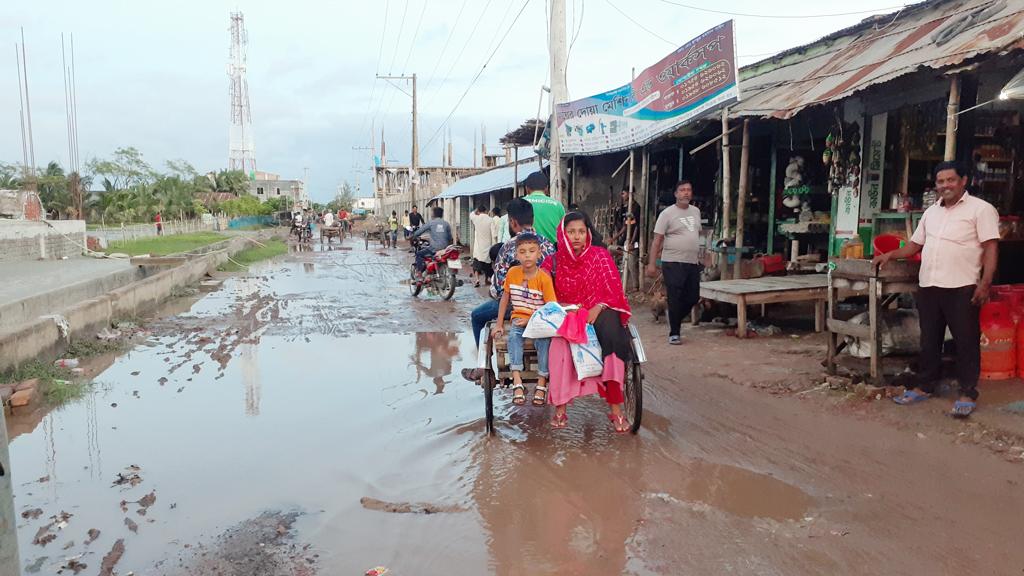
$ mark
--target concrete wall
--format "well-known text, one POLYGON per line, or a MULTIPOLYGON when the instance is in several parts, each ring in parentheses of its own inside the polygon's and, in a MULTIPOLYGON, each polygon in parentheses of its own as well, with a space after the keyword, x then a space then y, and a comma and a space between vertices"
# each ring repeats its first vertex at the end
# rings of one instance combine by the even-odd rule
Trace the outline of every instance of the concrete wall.
POLYGON ((0 372, 9 370, 34 359, 50 360, 57 357, 65 351, 72 340, 79 338, 91 339, 101 329, 120 319, 139 317, 153 310, 171 295, 176 288, 196 283, 232 255, 247 247, 248 243, 245 238, 238 237, 209 246, 210 253, 196 257, 179 266, 150 275, 141 280, 73 305, 58 313, 68 323, 68 339, 62 335, 56 319, 52 317, 40 318, 0 337, 0 372))
POLYGON ((85 238, 86 225, 84 220, 29 221, 25 220, 0 220, 0 262, 45 259, 58 259, 82 254, 86 243, 85 238))

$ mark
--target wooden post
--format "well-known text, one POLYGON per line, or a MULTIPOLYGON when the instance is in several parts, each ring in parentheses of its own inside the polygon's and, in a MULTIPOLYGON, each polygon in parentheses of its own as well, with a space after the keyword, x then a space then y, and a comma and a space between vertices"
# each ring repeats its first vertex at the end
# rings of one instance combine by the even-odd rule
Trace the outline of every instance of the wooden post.
MULTIPOLYGON (((722 193, 721 239, 726 239, 730 236, 731 188, 731 165, 729 147, 728 107, 722 110, 722 135, 721 139, 722 167, 721 189, 722 193)), ((726 248, 723 244, 723 252, 718 255, 718 266, 722 280, 728 279, 728 253, 726 248)))
POLYGON ((513 192, 512 197, 517 199, 518 195, 518 146, 515 146, 514 151, 514 177, 513 192))
POLYGON ((775 210, 776 204, 777 186, 776 182, 777 176, 777 147, 773 139, 771 147, 770 157, 769 186, 769 226, 767 242, 767 251, 770 255, 774 253, 774 244, 776 228, 776 215, 775 210))
POLYGON ((729 147, 729 143, 728 108, 724 108, 722 114, 722 136, 721 140, 722 152, 722 219, 721 236, 723 239, 728 237, 730 233, 731 189, 731 169, 729 147))
MULTIPOLYGON (((629 176, 628 201, 631 203, 634 196, 634 159, 635 157, 634 150, 631 149, 629 159, 629 176)), ((629 251, 624 247, 622 277, 623 290, 627 287, 629 264, 628 266, 629 256, 629 251)), ((628 227, 627 229, 627 236, 628 234, 628 227)))
MULTIPOLYGON (((643 157, 642 166, 643 172, 641 188, 641 202, 640 218, 637 223, 638 253, 635 259, 638 278, 638 287, 642 292, 645 288, 645 275, 643 272, 644 267, 646 230, 643 224, 645 216, 645 209, 649 195, 650 151, 645 147, 643 151, 643 157)), ((632 198, 630 201, 630 210, 632 206, 632 198)), ((627 237, 631 233, 627 231, 627 237)))
POLYGON ((949 161, 955 160, 956 152, 956 139, 957 117, 960 106, 960 97, 961 79, 959 73, 951 77, 950 91, 947 109, 944 160, 949 161))
POLYGON ((749 120, 744 118, 743 123, 742 141, 737 208, 736 236, 735 243, 736 251, 733 278, 742 278, 741 268, 742 264, 742 252, 744 240, 746 199, 748 191, 749 153, 749 120))

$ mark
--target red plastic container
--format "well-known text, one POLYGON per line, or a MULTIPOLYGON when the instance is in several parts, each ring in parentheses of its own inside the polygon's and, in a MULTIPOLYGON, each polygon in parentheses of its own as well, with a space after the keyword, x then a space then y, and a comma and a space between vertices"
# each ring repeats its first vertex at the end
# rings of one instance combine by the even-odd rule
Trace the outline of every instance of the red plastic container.
POLYGON ((1005 302, 996 301, 984 305, 980 311, 981 343, 981 379, 988 380, 1001 380, 1013 378, 1017 372, 1017 362, 1019 353, 1017 346, 1018 327, 1013 320, 1010 313, 1011 307, 1005 302))
MULTIPOLYGON (((903 238, 893 234, 880 234, 874 238, 872 242, 875 255, 888 253, 897 250, 907 241, 903 238)), ((913 261, 920 261, 920 252, 909 259, 913 261)))

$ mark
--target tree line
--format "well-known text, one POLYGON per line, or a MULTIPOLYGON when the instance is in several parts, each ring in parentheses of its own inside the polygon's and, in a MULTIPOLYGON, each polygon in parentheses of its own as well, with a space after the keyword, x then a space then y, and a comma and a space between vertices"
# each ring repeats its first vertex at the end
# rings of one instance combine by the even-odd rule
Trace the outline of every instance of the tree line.
POLYGON ((242 171, 223 170, 201 174, 186 160, 168 160, 163 170, 154 169, 134 147, 123 147, 115 150, 110 158, 88 160, 83 174, 67 173, 58 162, 50 162, 33 176, 26 176, 19 165, 0 162, 0 189, 22 189, 35 187, 49 219, 84 219, 94 222, 123 223, 151 221, 158 212, 165 218, 194 218, 206 213, 223 213, 229 216, 248 215, 268 215, 291 208, 288 197, 273 197, 264 202, 249 194, 250 178, 242 171))

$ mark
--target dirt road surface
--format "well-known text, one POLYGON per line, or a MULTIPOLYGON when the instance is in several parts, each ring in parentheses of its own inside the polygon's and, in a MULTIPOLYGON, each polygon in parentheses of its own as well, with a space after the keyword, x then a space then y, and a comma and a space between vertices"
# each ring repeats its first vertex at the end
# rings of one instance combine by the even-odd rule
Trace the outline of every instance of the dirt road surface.
POLYGON ((945 435, 903 427, 792 397, 776 397, 714 376, 720 357, 664 344, 663 328, 637 316, 648 350, 644 424, 638 436, 615 435, 597 399, 575 404, 566 430, 548 428, 549 409, 513 407, 505 393, 498 396, 496 436, 484 435, 482 393, 457 375, 476 358, 467 315, 484 297, 466 285, 451 302, 408 296, 406 252, 364 248, 360 242, 296 252, 232 278, 176 315, 150 322, 151 337, 103 369, 87 398, 33 419, 10 419, 11 447, 24 574, 119 574, 154 575, 245 574, 275 576, 354 575, 384 565, 392 576, 471 575, 583 575, 1024 574, 1024 548, 1021 544, 1024 468, 974 445, 958 444, 945 435))

